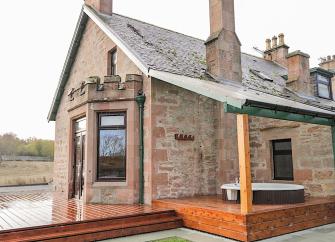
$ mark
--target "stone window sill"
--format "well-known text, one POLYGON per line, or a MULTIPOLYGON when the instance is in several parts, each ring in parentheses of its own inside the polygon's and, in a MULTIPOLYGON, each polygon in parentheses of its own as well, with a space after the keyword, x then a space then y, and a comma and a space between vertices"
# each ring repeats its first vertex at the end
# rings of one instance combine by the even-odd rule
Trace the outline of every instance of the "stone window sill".
POLYGON ((96 188, 103 187, 123 187, 128 186, 127 182, 94 182, 92 186, 92 187, 96 188))

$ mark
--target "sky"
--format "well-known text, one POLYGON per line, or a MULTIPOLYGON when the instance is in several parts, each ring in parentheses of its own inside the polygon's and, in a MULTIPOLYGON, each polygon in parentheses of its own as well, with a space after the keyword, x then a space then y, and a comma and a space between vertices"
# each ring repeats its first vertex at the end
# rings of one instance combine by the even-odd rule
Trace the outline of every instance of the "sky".
MULTIPOLYGON (((1 1, 0 29, 0 134, 13 131, 21 138, 34 137, 48 139, 54 139, 54 122, 47 123, 47 116, 81 8, 84 0, 17 0, 13 1, 1 1)), ((290 51, 300 50, 311 55, 311 67, 317 66, 319 57, 335 54, 335 43, 334 18, 335 0, 235 0, 236 28, 237 33, 242 43, 242 51, 257 55, 253 48, 255 46, 263 50, 265 46, 265 39, 281 33, 285 34, 286 43, 291 47, 290 51)), ((202 39, 206 39, 209 34, 209 19, 208 0, 114 0, 114 11, 118 13, 202 39)))

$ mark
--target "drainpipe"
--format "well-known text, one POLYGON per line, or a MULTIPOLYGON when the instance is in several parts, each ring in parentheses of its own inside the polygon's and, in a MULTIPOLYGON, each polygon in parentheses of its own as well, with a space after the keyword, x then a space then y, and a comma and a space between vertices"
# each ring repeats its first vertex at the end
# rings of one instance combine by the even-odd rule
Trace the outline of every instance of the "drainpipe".
POLYGON ((143 128, 143 119, 144 109, 144 105, 146 98, 142 91, 140 91, 135 99, 138 105, 139 111, 139 202, 140 204, 144 204, 144 147, 143 128))

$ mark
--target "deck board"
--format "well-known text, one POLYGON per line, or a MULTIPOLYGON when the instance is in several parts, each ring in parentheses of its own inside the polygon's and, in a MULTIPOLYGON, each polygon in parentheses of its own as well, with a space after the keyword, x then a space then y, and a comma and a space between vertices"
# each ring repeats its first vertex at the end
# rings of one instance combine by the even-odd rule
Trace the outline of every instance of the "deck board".
POLYGON ((335 197, 321 198, 311 198, 306 200, 305 203, 277 205, 253 205, 252 212, 245 215, 241 214, 240 209, 240 205, 223 201, 221 197, 217 196, 198 196, 190 198, 153 200, 153 207, 176 209, 178 215, 183 218, 184 224, 187 227, 242 241, 254 241, 306 229, 326 224, 335 222, 335 197))
POLYGON ((6 194, 0 196, 0 233, 8 230, 32 227, 65 223, 85 221, 123 216, 148 213, 161 211, 165 211, 168 209, 153 208, 149 206, 135 205, 113 205, 91 204, 84 205, 82 202, 74 199, 70 200, 62 199, 48 192, 43 192, 39 193, 6 194))
POLYGON ((63 199, 52 193, 46 192, 32 192, 28 193, 4 194, 0 195, 0 241, 12 242, 35 241, 42 241, 46 240, 51 241, 93 241, 117 237, 177 228, 182 226, 182 219, 178 217, 173 209, 159 208, 154 208, 150 206, 140 205, 113 205, 91 204, 83 204, 81 201, 74 199, 69 200, 63 199))

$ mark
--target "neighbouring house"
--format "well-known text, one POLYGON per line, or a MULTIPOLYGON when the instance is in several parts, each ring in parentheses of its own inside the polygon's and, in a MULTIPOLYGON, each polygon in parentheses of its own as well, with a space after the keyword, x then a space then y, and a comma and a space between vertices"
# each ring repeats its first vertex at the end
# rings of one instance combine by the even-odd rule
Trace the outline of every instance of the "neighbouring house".
MULTIPOLYGON (((67 198, 77 197, 88 203, 128 204, 141 203, 150 204, 156 199, 191 197, 199 195, 221 195, 221 185, 241 179, 241 185, 250 192, 250 182, 289 183, 304 185, 306 194, 315 197, 325 197, 335 195, 334 141, 335 107, 333 92, 335 80, 335 56, 324 58, 318 67, 310 69, 309 55, 300 51, 290 52, 283 34, 266 40, 266 47, 261 58, 240 51, 241 44, 235 32, 234 0, 210 0, 210 37, 205 41, 114 13, 112 0, 86 0, 79 19, 54 99, 47 120, 56 122, 54 174, 54 191, 67 198), (237 143, 249 140, 251 164, 242 162, 250 155, 237 143), (240 138, 239 123, 247 136, 240 138)), ((250 199, 250 195, 241 195, 241 200, 250 199)))

